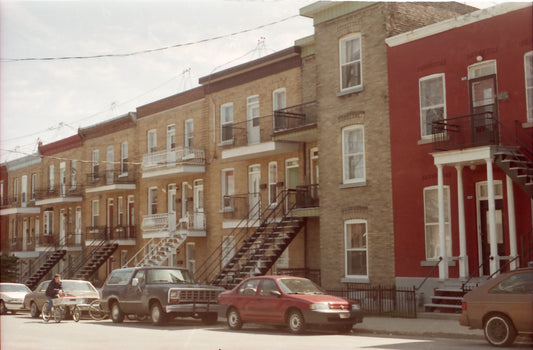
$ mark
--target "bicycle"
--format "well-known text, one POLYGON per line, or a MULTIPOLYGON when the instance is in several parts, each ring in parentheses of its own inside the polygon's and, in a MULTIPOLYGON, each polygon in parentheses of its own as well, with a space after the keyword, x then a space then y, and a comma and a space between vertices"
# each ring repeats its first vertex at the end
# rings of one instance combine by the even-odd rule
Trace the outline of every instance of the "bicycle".
POLYGON ((77 322, 73 311, 76 305, 80 302, 80 298, 77 298, 71 295, 64 295, 59 297, 52 300, 52 305, 49 313, 46 312, 49 303, 47 302, 44 303, 41 314, 44 322, 49 322, 50 318, 54 317, 53 318, 56 323, 60 323, 64 319, 70 311, 74 320, 77 322))
POLYGON ((95 300, 88 304, 78 304, 73 307, 72 312, 73 321, 77 322, 80 320, 82 311, 87 310, 90 317, 94 320, 98 321, 103 320, 109 316, 108 312, 107 312, 102 308, 100 300, 95 300))

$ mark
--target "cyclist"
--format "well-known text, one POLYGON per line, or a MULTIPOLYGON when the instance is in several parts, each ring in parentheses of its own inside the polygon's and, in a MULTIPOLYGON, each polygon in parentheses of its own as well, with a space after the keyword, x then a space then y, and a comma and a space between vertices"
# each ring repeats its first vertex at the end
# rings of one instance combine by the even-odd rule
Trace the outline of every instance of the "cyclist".
POLYGON ((63 289, 61 280, 61 276, 59 274, 55 274, 54 279, 50 282, 48 286, 45 294, 48 299, 48 303, 46 311, 47 316, 50 312, 52 307, 52 299, 55 299, 62 295, 63 295, 63 289))

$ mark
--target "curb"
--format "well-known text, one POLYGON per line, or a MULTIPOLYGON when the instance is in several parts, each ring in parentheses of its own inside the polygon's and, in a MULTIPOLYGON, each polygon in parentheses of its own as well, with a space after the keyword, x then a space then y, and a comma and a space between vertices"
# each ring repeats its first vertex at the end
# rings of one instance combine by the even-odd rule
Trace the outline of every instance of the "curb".
POLYGON ((427 332, 388 330, 373 329, 357 328, 357 324, 353 330, 354 333, 359 334, 368 334, 379 335, 396 336, 419 337, 442 338, 450 338, 475 339, 485 339, 483 335, 475 334, 450 333, 448 332, 427 332))

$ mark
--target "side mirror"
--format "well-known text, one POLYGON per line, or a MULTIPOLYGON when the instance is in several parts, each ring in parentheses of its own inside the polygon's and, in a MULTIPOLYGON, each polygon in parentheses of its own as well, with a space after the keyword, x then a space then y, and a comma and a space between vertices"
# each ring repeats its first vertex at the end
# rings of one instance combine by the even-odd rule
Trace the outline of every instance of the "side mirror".
POLYGON ((137 278, 133 278, 131 283, 133 287, 136 287, 139 283, 139 279, 137 278))
POLYGON ((277 297, 281 297, 282 294, 280 294, 282 293, 276 290, 269 292, 272 293, 270 294, 277 297))

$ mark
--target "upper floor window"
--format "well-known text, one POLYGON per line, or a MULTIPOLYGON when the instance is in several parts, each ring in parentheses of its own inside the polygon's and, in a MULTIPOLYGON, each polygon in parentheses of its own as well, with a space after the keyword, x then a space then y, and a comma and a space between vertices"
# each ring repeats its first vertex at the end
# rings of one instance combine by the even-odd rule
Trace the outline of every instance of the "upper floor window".
POLYGON ((93 200, 92 203, 92 218, 91 223, 92 227, 97 227, 99 224, 99 200, 93 200))
POLYGON ((158 214, 157 213, 157 203, 158 205, 157 194, 158 190, 157 187, 152 187, 148 189, 148 215, 158 214))
POLYGON ((44 216, 43 229, 44 235, 52 235, 53 229, 53 211, 47 210, 45 211, 44 212, 44 216))
POLYGON ((525 84, 526 90, 526 95, 527 117, 527 122, 533 122, 533 51, 529 51, 531 52, 526 53, 524 57, 525 84))
POLYGON ((71 184, 71 189, 75 189, 77 185, 77 161, 75 160, 71 160, 71 174, 70 178, 71 184))
POLYGON ((347 91, 362 87, 362 75, 361 52, 361 33, 356 33, 340 39, 339 44, 340 74, 341 88, 341 92, 347 91))
POLYGON ((167 150, 173 150, 176 146, 176 139, 175 124, 172 124, 167 126, 167 150))
POLYGON ((49 179, 48 188, 49 190, 53 190, 54 188, 54 165, 50 165, 49 168, 49 179))
POLYGON ((93 180, 97 180, 99 177, 98 172, 99 174, 99 150, 93 150, 92 155, 92 174, 93 180))
POLYGON ((36 196, 37 176, 36 172, 35 174, 34 172, 31 177, 31 199, 34 200, 35 200, 36 196))
POLYGON ((220 114, 221 136, 221 144, 228 144, 233 142, 233 103, 226 103, 221 106, 220 114))
POLYGON ((430 76, 421 78, 419 81, 420 115, 421 134, 422 138, 432 137, 433 133, 433 122, 437 121, 441 121, 446 118, 445 93, 445 85, 444 74, 436 74, 430 76))
POLYGON ((366 181, 365 158, 364 135, 364 126, 350 126, 343 129, 342 134, 342 141, 343 179, 343 183, 357 183, 366 181))
POLYGON ((127 174, 128 172, 128 142, 123 142, 121 145, 121 161, 120 165, 121 169, 121 174, 127 174))
POLYGON ((286 88, 281 88, 273 91, 273 101, 274 123, 274 130, 281 130, 286 129, 287 125, 287 120, 286 116, 280 113, 276 113, 276 111, 281 110, 286 108, 286 88))
POLYGON ((5 204, 4 201, 4 181, 0 181, 0 205, 4 205, 5 204))
POLYGON ((157 130, 155 129, 151 129, 153 130, 149 130, 147 134, 147 151, 149 154, 152 153, 156 152, 157 148, 157 130))
POLYGON ((270 162, 269 165, 268 176, 269 188, 268 192, 269 198, 269 204, 273 204, 277 203, 277 189, 278 175, 277 162, 270 162))
POLYGON ((193 133, 194 129, 193 124, 193 120, 191 119, 185 121, 185 142, 184 147, 186 148, 190 148, 194 147, 193 140, 193 133))
POLYGON ((27 195, 27 182, 28 178, 27 175, 23 175, 21 179, 21 202, 24 203, 28 200, 27 195))
POLYGON ((233 201, 233 197, 231 197, 235 194, 234 169, 226 169, 222 171, 222 187, 221 185, 223 204, 223 209, 234 209, 233 201))
POLYGON ((364 220, 347 220, 345 224, 345 271, 346 276, 368 276, 368 258, 367 249, 368 243, 367 222, 364 220))
POLYGON ((19 179, 17 178, 15 178, 13 182, 13 198, 14 202, 18 202, 19 184, 19 179))
MULTIPOLYGON (((424 189, 424 211, 425 233, 426 257, 427 260, 434 260, 440 257, 439 219, 438 187, 432 186, 424 189)), ((450 191, 448 186, 444 186, 444 216, 446 251, 448 256, 451 256, 451 238, 450 215, 450 191)))

